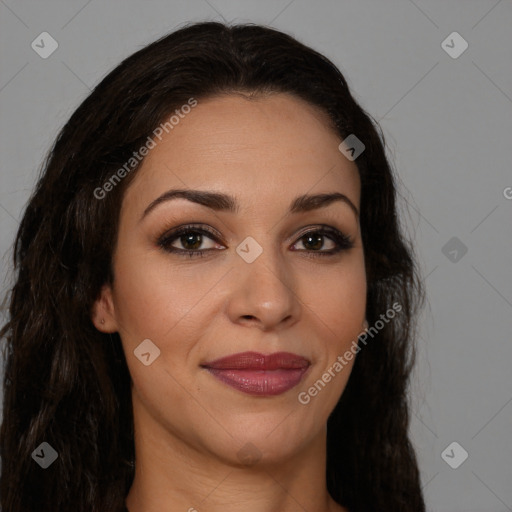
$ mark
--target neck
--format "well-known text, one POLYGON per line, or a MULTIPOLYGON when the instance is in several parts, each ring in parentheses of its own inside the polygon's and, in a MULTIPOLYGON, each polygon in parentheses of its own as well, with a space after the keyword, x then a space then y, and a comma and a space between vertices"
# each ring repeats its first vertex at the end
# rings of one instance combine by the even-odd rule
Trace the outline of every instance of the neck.
POLYGON ((234 464, 186 442, 167 430, 143 409, 134 408, 136 468, 134 480, 127 497, 126 502, 129 512, 169 512, 173 511, 198 512, 205 510, 209 512, 293 512, 305 510, 309 512, 348 512, 336 503, 328 494, 325 477, 326 459, 326 433, 325 429, 308 445, 285 460, 266 462, 261 460, 249 466, 234 464), (143 436, 139 427, 143 423, 145 427, 143 436), (151 432, 147 431, 151 424, 151 432))

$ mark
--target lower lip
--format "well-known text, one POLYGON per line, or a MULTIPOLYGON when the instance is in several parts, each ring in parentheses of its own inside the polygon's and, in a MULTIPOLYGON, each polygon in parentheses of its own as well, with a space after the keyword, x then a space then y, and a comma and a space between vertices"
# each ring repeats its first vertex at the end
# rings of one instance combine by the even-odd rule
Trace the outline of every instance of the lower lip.
POLYGON ((211 374, 226 384, 234 388, 247 394, 261 396, 273 396, 282 394, 296 386, 302 379, 309 367, 296 369, 262 370, 234 370, 206 368, 211 374))

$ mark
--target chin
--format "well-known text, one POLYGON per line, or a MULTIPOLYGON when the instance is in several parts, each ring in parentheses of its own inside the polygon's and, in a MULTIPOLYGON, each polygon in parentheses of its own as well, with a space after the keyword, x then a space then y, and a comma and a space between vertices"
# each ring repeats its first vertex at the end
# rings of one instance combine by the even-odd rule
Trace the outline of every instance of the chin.
POLYGON ((215 455, 231 465, 239 466, 274 465, 291 459, 303 450, 319 432, 314 433, 303 431, 294 419, 294 424, 286 423, 291 421, 291 415, 286 419, 286 415, 281 414, 256 421, 252 418, 237 424, 236 428, 229 428, 227 422, 223 423, 229 433, 224 432, 222 440, 216 439, 221 442, 212 447, 211 438, 208 443, 209 448, 215 455))

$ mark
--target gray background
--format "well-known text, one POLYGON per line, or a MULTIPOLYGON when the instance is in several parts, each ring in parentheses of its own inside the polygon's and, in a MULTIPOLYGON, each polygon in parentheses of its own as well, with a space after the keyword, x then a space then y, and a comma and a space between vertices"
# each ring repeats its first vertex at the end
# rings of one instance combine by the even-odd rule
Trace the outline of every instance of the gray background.
MULTIPOLYGON (((508 1, 425 1, 416 0, 370 1, 288 0, 260 1, 197 0, 149 1, 0 1, 1 76, 0 81, 1 136, 0 213, 2 291, 10 285, 10 249, 23 208, 35 183, 39 165, 61 126, 89 92, 121 59, 188 21, 215 20, 264 23, 286 31, 330 57, 340 68, 361 105, 381 124, 388 146, 388 154, 403 182, 401 193, 410 215, 404 217, 419 254, 430 305, 422 314, 419 360, 413 383, 411 436, 418 452, 429 511, 512 511, 512 371, 511 319, 512 301, 512 175, 511 171, 512 95, 512 3, 508 1), (50 58, 42 59, 31 47, 31 42, 45 30, 60 44, 50 58), (469 48, 456 59, 449 56, 440 44, 455 30, 468 42, 469 48), (455 440, 470 454, 461 466, 453 470, 440 455, 455 440), (453 237, 457 237, 454 246, 442 247, 453 237), (469 250, 461 258, 463 245, 469 250)), ((460 456, 460 448, 448 453, 453 461, 460 456)))

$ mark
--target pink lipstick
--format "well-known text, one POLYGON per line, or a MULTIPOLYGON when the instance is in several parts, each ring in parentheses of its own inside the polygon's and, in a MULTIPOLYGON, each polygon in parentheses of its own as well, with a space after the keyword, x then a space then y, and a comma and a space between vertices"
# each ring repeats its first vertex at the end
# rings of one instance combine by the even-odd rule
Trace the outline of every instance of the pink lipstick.
POLYGON ((222 382, 236 389, 248 394, 262 396, 271 396, 281 394, 296 386, 300 382, 310 365, 310 361, 303 357, 295 354, 284 352, 279 352, 267 355, 254 352, 243 352, 224 357, 214 361, 205 363, 201 365, 222 382))

